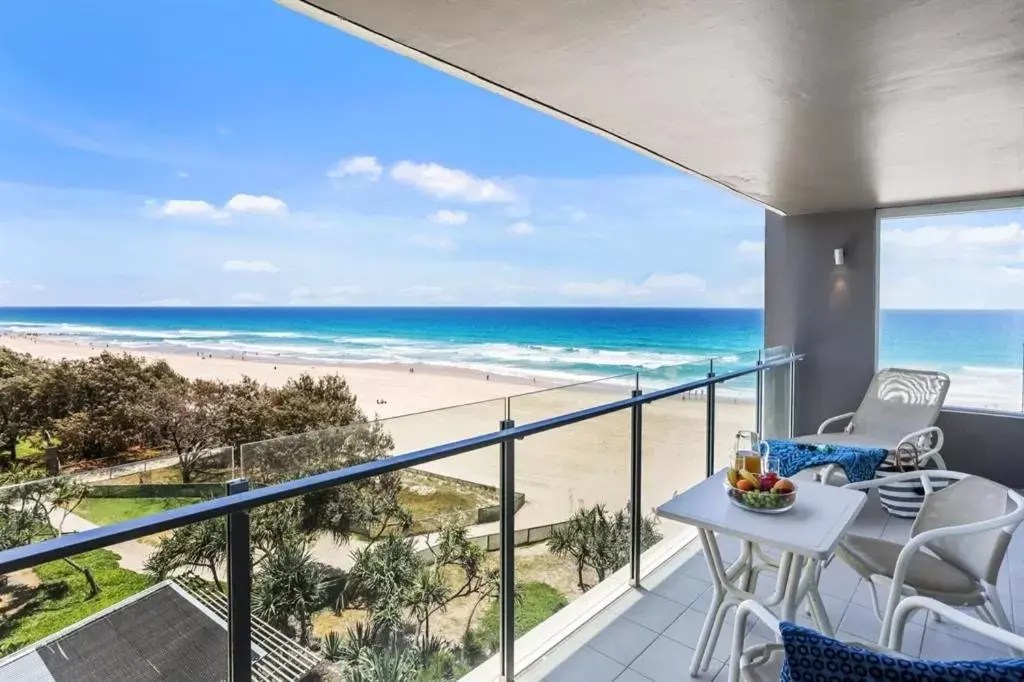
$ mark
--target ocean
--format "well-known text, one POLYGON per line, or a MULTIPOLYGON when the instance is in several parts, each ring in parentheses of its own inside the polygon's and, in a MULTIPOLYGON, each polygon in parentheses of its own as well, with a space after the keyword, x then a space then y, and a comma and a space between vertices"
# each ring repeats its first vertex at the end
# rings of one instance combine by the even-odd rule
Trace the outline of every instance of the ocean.
MULTIPOLYGON (((0 331, 72 339, 119 348, 254 356, 343 365, 349 363, 420 364, 563 382, 580 381, 638 372, 647 386, 665 386, 695 378, 707 372, 707 358, 717 357, 720 369, 752 362, 762 344, 763 311, 748 309, 554 308, 267 308, 263 307, 161 308, 0 308, 0 331)), ((969 406, 1021 410, 1024 311, 882 311, 880 365, 922 367, 944 370, 953 377, 950 402, 969 406)))

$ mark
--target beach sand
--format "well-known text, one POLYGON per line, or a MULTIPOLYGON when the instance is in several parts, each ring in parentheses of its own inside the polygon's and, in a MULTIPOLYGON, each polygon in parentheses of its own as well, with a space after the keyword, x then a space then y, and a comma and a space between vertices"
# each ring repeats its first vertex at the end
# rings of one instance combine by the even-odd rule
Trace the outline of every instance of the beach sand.
MULTIPOLYGON (((396 455, 496 430, 505 415, 505 396, 510 396, 509 413, 518 425, 628 397, 632 386, 604 382, 550 389, 542 382, 424 366, 316 365, 225 357, 204 357, 146 350, 131 352, 149 359, 162 359, 186 377, 235 381, 246 375, 270 385, 279 385, 304 371, 316 376, 339 373, 346 378, 365 413, 386 419, 385 427, 394 439, 396 455)), ((629 499, 630 413, 626 410, 527 438, 515 443, 516 491, 526 494, 526 503, 516 516, 517 530, 563 521, 580 505, 605 504, 610 509, 622 509, 629 499)), ((643 497, 641 505, 647 512, 706 476, 706 400, 701 396, 678 396, 643 407, 643 497)), ((719 397, 716 406, 715 468, 729 464, 736 431, 755 428, 755 404, 719 397)), ((423 465, 424 470, 494 486, 499 482, 497 446, 423 465)), ((51 360, 87 358, 105 349, 82 342, 7 335, 0 337, 0 345, 51 360)))

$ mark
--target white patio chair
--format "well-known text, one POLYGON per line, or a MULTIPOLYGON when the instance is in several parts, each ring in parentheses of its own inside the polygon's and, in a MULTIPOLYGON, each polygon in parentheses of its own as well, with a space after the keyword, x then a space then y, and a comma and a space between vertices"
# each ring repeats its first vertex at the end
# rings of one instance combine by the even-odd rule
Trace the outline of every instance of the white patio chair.
MULTIPOLYGON (((780 633, 779 620, 766 608, 754 600, 743 601, 737 608, 729 666, 729 682, 778 682, 785 657, 780 633), (752 616, 761 621, 775 633, 776 642, 755 645, 745 649, 744 642, 748 620, 752 616)), ((977 633, 1016 650, 1024 649, 1024 637, 979 620, 933 599, 917 596, 902 600, 894 613, 892 630, 885 647, 854 642, 848 643, 859 648, 880 652, 897 657, 910 658, 901 653, 903 633, 909 618, 919 610, 924 610, 949 622, 977 633)))
POLYGON ((1010 488, 983 478, 958 472, 929 470, 896 474, 887 478, 848 484, 844 487, 866 491, 892 481, 919 480, 926 494, 921 510, 911 528, 909 541, 903 543, 848 533, 840 542, 834 554, 869 583, 875 615, 882 621, 879 644, 888 641, 894 613, 901 597, 908 595, 928 596, 950 606, 973 607, 982 618, 1000 628, 1013 630, 996 590, 999 572, 1013 533, 1024 519, 1024 497, 1010 488), (888 583, 890 592, 884 611, 879 607, 877 585, 888 583), (932 479, 956 481, 941 490, 933 490, 932 479))
MULTIPOLYGON (((857 410, 827 419, 820 425, 816 434, 794 438, 796 442, 820 445, 829 444, 871 448, 883 448, 894 453, 905 443, 911 443, 919 453, 919 462, 922 466, 932 461, 937 468, 944 469, 945 463, 940 454, 943 443, 943 432, 935 425, 950 386, 950 376, 940 372, 893 368, 878 370, 857 410), (846 422, 842 432, 830 432, 834 426, 846 422)), ((834 465, 805 470, 826 483, 835 475, 842 475, 842 469, 834 465)))

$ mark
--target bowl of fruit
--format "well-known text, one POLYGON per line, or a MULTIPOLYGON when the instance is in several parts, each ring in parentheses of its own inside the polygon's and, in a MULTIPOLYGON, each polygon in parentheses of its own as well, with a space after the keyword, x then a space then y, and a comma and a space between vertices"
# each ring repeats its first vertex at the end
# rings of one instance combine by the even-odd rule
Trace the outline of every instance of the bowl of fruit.
POLYGON ((797 487, 795 483, 788 479, 779 477, 776 473, 756 474, 744 469, 730 468, 727 472, 725 487, 728 498, 734 505, 753 512, 772 514, 788 511, 795 504, 797 487))

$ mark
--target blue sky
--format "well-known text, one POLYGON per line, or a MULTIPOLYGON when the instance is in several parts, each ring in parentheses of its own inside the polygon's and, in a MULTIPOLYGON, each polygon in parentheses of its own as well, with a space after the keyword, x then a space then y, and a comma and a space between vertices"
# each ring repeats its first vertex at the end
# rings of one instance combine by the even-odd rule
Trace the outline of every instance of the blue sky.
MULTIPOLYGON (((763 212, 758 206, 588 133, 368 44, 265 0, 161 0, 152 2, 39 0, 0 7, 0 254, 0 305, 294 304, 307 305, 596 305, 761 306, 763 272, 763 212)), ((942 303, 925 281, 917 294, 894 299, 918 307, 942 303)), ((911 257, 913 272, 927 279, 930 268, 911 257)), ((921 220, 903 225, 908 231, 933 225, 921 220)))

